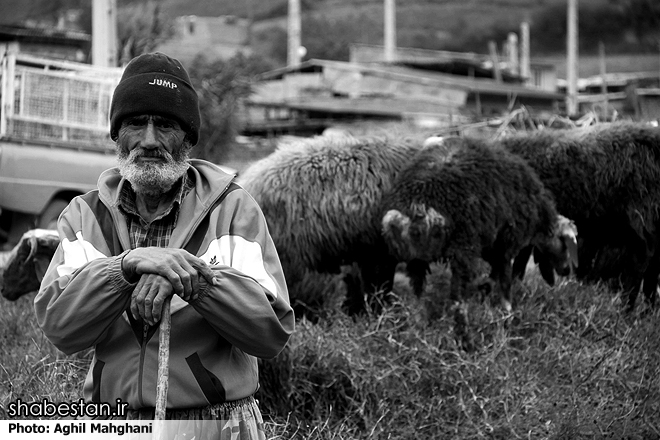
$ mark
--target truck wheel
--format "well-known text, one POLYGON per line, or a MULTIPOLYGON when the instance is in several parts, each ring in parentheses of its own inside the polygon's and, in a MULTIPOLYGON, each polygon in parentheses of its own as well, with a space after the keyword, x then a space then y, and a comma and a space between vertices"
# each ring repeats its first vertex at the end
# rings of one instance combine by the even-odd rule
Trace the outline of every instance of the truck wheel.
POLYGON ((61 199, 53 199, 49 204, 43 212, 39 217, 37 224, 38 228, 55 230, 57 227, 57 221, 60 214, 68 204, 69 202, 65 200, 61 199))

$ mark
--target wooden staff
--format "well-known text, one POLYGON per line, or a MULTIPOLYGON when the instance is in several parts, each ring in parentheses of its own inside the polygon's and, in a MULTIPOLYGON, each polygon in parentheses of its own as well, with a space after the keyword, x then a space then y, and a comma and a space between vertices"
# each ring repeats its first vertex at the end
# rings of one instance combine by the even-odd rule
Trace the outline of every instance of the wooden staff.
POLYGON ((160 439, 160 429, 163 426, 162 422, 165 418, 167 400, 169 372, 168 370, 169 364, 169 349, 171 322, 170 303, 170 297, 163 303, 162 315, 160 323, 158 365, 158 369, 157 396, 155 414, 155 420, 162 423, 156 423, 154 439, 160 439))

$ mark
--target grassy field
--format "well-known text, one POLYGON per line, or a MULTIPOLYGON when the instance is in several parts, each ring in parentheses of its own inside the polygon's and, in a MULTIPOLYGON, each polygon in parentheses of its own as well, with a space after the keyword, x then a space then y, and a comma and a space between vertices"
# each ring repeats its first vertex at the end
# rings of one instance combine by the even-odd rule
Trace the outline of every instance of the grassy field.
MULTIPOLYGON (((447 275, 441 268, 436 268, 423 298, 411 296, 402 277, 397 277, 396 287, 381 312, 352 318, 330 307, 319 312, 314 320, 301 319, 289 345, 277 359, 261 362, 262 388, 258 395, 267 423, 269 439, 432 439, 660 439, 660 313, 639 305, 634 313, 623 314, 618 296, 603 286, 585 286, 571 280, 551 289, 533 272, 516 288, 517 308, 509 317, 493 301, 470 298, 465 303, 470 319, 468 330, 475 347, 469 353, 459 347, 446 295, 447 275)), ((0 418, 7 419, 7 405, 14 400, 35 401, 47 398, 54 402, 77 400, 89 360, 89 352, 70 357, 59 353, 43 336, 34 319, 30 294, 13 303, 3 300, 0 321, 0 418)))

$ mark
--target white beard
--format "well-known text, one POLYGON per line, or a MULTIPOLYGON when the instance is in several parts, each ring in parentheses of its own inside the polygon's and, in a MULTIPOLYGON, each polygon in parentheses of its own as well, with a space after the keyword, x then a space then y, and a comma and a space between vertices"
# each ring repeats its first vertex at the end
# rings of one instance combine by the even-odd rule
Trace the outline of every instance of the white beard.
POLYGON ((153 153, 145 153, 145 150, 137 148, 127 153, 118 150, 118 162, 120 174, 128 181, 130 182, 135 192, 149 196, 153 196, 165 193, 171 189, 175 182, 181 178, 188 168, 189 149, 184 149, 178 154, 176 159, 168 152, 164 152, 159 155, 166 159, 165 163, 156 163, 148 162, 142 163, 137 160, 141 156, 154 156, 153 153))

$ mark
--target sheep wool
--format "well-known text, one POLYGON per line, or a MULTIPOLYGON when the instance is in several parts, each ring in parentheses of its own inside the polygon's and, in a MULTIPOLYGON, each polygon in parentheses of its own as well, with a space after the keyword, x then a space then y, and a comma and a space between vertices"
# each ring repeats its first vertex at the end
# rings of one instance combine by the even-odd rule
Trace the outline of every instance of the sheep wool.
POLYGON ((476 277, 480 258, 491 265, 491 276, 505 308, 511 309, 511 260, 526 246, 534 242, 552 238, 555 224, 558 215, 551 197, 535 173, 524 160, 501 149, 489 146, 484 140, 454 137, 448 138, 439 145, 430 145, 419 153, 397 177, 391 190, 383 199, 383 232, 392 251, 400 260, 408 262, 409 273, 415 292, 421 293, 424 275, 429 263, 446 259, 451 268, 450 296, 456 302, 467 296, 468 287, 476 277))
MULTIPOLYGON (((380 231, 379 206, 383 193, 389 189, 396 174, 420 147, 421 143, 407 138, 335 136, 315 136, 280 145, 274 153, 250 166, 239 178, 239 183, 257 200, 266 217, 270 231, 281 258, 287 280, 291 284, 302 278, 305 271, 317 271, 323 273, 340 273, 342 265, 358 264, 365 290, 374 291, 392 284, 396 262, 388 253, 380 231)), ((357 313, 363 306, 363 287, 354 286, 347 296, 353 299, 348 311, 357 313)), ((296 289, 291 287, 293 299, 296 289)))
POLYGON ((535 169, 543 183, 554 196, 558 211, 574 221, 579 231, 579 257, 578 278, 588 281, 611 280, 622 289, 630 308, 634 307, 637 294, 643 281, 646 298, 654 304, 660 269, 660 138, 660 128, 645 123, 621 121, 565 130, 545 130, 517 134, 502 138, 498 142, 502 147, 526 160, 535 169))

